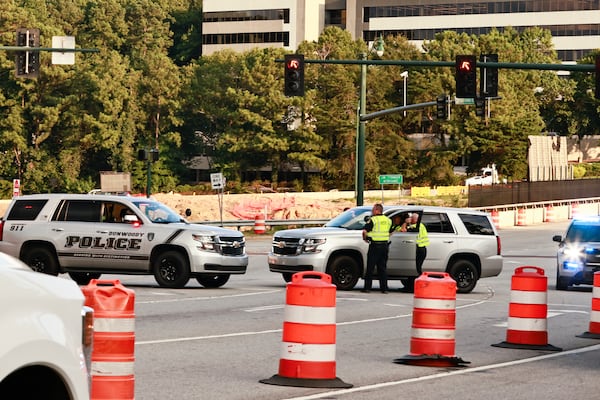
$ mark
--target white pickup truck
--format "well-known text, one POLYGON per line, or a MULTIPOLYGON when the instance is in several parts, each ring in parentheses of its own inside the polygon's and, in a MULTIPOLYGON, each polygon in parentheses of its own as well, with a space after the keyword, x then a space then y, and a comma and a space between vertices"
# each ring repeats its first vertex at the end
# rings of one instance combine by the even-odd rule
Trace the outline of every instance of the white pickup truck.
POLYGON ((480 175, 474 176, 469 178, 465 180, 465 186, 484 185, 491 185, 500 183, 497 170, 495 164, 491 164, 493 165, 489 166, 480 169, 480 175))
POLYGON ((20 261, 10 256, 0 253, 0 301, 3 306, 0 315, 0 325, 2 329, 2 340, 0 340, 0 398, 5 399, 82 400, 89 399, 89 373, 93 328, 93 309, 84 306, 84 296, 76 283, 71 280, 38 273, 32 270, 20 261))

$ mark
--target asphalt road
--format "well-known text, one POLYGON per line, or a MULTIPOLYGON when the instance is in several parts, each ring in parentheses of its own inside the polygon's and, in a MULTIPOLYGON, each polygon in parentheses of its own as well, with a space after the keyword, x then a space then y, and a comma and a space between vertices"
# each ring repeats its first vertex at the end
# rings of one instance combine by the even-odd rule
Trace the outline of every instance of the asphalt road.
POLYGON ((117 279, 136 292, 135 392, 138 400, 179 399, 214 399, 227 400, 250 399, 438 399, 575 399, 598 398, 595 385, 600 367, 600 340, 576 337, 588 330, 591 304, 591 287, 559 292, 554 290, 556 244, 551 239, 552 235, 562 233, 567 224, 563 222, 530 227, 518 227, 501 230, 504 259, 504 271, 499 277, 482 279, 472 293, 456 297, 455 356, 465 363, 463 367, 436 367, 399 364, 393 361, 410 354, 413 294, 400 292, 401 283, 392 281, 390 294, 361 293, 362 281, 355 290, 336 292, 336 375, 341 382, 353 385, 348 389, 299 387, 260 383, 279 373, 286 287, 281 277, 268 271, 266 256, 270 243, 269 236, 249 238, 250 263, 247 275, 233 276, 223 288, 205 289, 193 281, 185 289, 173 290, 158 288, 152 277, 105 275, 103 279, 117 279), (515 349, 491 346, 505 341, 513 271, 519 266, 535 266, 543 269, 548 279, 548 347, 554 350, 515 349))

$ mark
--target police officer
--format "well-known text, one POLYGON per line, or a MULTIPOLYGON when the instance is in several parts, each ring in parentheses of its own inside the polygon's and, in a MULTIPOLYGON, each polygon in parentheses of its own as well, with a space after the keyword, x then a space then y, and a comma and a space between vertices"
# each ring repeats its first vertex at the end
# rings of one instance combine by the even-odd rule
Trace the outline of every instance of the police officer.
POLYGON ((392 222, 387 216, 383 215, 383 206, 377 202, 372 209, 372 216, 365 226, 362 233, 363 240, 367 241, 369 245, 367 256, 367 267, 365 277, 365 284, 362 292, 368 292, 371 290, 373 274, 376 265, 379 277, 380 289, 382 293, 387 293, 388 289, 387 280, 387 265, 388 253, 390 230, 392 226, 392 222))
POLYGON ((418 232, 416 240, 416 269, 419 277, 422 273, 422 266, 425 259, 427 255, 427 246, 429 245, 429 241, 427 229, 423 223, 417 225, 419 216, 417 213, 413 213, 410 218, 406 224, 406 231, 413 232, 418 232))

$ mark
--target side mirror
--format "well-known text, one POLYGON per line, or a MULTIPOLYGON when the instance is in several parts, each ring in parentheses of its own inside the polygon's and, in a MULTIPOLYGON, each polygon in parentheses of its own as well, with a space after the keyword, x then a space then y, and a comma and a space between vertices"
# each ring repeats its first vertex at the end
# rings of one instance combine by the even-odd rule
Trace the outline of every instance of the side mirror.
POLYGON ((560 235, 556 235, 552 237, 552 240, 555 242, 560 242, 558 243, 562 242, 562 236, 560 235))
POLYGON ((186 217, 190 217, 192 214, 192 213, 191 209, 187 208, 185 211, 185 215, 186 217))
POLYGON ((129 223, 133 223, 138 221, 138 219, 136 215, 135 215, 128 214, 123 216, 123 222, 129 223))
POLYGON ((369 223, 371 220, 371 216, 365 216, 364 218, 364 222, 367 223, 369 223))

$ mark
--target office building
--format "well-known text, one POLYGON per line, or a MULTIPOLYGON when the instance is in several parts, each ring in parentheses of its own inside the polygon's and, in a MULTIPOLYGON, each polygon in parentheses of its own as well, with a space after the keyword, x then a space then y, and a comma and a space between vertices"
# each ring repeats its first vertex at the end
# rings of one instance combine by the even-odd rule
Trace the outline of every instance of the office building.
POLYGON ((538 26, 551 31, 555 48, 561 61, 576 61, 594 49, 600 48, 600 0, 507 0, 503 1, 397 0, 252 0, 203 0, 203 54, 210 54, 215 51, 227 48, 237 51, 244 51, 256 47, 280 47, 294 51, 300 42, 317 40, 324 27, 336 26, 349 31, 354 39, 361 38, 370 43, 379 35, 401 34, 419 47, 424 40, 432 40, 436 33, 448 30, 478 35, 487 33, 494 28, 502 29, 510 26, 520 31, 529 27, 538 26))

